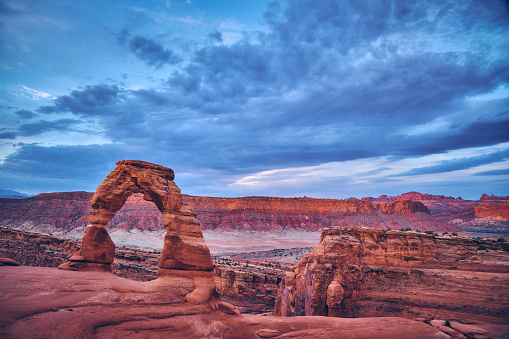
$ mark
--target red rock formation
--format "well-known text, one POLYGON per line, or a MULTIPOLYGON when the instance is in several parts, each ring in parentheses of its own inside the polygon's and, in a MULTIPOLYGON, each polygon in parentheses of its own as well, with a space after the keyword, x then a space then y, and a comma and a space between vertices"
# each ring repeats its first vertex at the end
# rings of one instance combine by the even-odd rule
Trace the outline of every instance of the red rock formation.
POLYGON ((507 201, 509 200, 509 196, 496 196, 492 194, 493 195, 482 194, 480 201, 484 202, 491 201, 489 202, 493 201, 498 202, 496 203, 503 201, 507 201))
POLYGON ((281 269, 274 267, 256 261, 236 260, 231 261, 223 258, 224 259, 216 259, 213 273, 217 290, 220 295, 222 300, 226 301, 236 306, 243 312, 253 312, 258 313, 271 312, 274 306, 275 297, 278 285, 284 275, 283 266, 281 269))
POLYGON ((92 193, 84 192, 65 192, 61 193, 55 193, 43 194, 30 198, 18 200, 8 199, 0 199, 0 226, 9 227, 14 227, 41 232, 52 232, 57 231, 68 232, 78 228, 86 226, 88 217, 90 213, 90 201, 93 195, 92 193))
POLYGON ((509 202, 509 196, 505 197, 489 196, 485 194, 477 201, 463 200, 461 197, 455 198, 451 196, 437 195, 425 194, 417 192, 409 192, 394 196, 381 195, 377 198, 367 197, 362 198, 361 200, 379 203, 385 203, 402 200, 408 200, 421 202, 428 207, 431 213, 435 213, 459 210, 469 208, 476 206, 481 206, 504 203, 505 202, 509 202))
POLYGON ((200 303, 207 302, 216 296, 215 287, 211 272, 213 267, 209 250, 204 241, 202 232, 198 221, 192 209, 182 202, 182 198, 179 189, 173 181, 174 174, 171 169, 146 162, 133 160, 118 161, 116 167, 106 178, 96 191, 92 199, 89 220, 90 225, 85 229, 80 251, 71 256, 70 261, 58 268, 69 270, 110 270, 114 259, 115 246, 111 240, 105 227, 111 219, 133 193, 144 193, 144 199, 154 202, 163 215, 166 234, 160 260, 158 275, 162 277, 168 277, 180 279, 178 284, 186 283, 176 293, 184 300, 193 303, 200 303))
POLYGON ((358 316, 386 316, 390 314, 413 317, 426 316, 439 312, 442 319, 458 319, 472 321, 487 320, 502 323, 509 300, 509 286, 505 283, 509 277, 509 254, 500 250, 504 247, 500 244, 455 237, 436 237, 425 233, 389 231, 385 232, 368 228, 347 227, 343 228, 328 228, 323 230, 320 245, 301 259, 285 276, 284 281, 279 285, 274 314, 287 316, 322 315, 347 317, 358 316))
POLYGON ((474 207, 475 216, 479 218, 486 218, 494 220, 505 221, 509 221, 509 203, 505 204, 496 205, 488 206, 478 206, 474 207))
POLYGON ((193 304, 182 302, 168 286, 161 286, 157 280, 149 282, 132 281, 100 272, 75 272, 39 267, 0 267, 0 281, 2 285, 0 292, 0 336, 7 338, 198 338, 244 338, 249 339, 277 337, 282 338, 338 338, 352 339, 361 337, 381 339, 388 338, 410 338, 423 339, 444 337, 439 329, 421 322, 394 317, 382 318, 349 319, 318 317, 281 318, 251 315, 238 315, 224 303, 218 304, 207 303, 193 304))
MULTIPOLYGON (((298 230, 316 231, 329 226, 364 225, 381 229, 416 228, 426 230, 459 231, 459 228, 436 221, 421 203, 397 201, 386 204, 378 204, 365 201, 324 199, 251 197, 237 198, 218 198, 183 196, 183 202, 193 207, 199 219, 202 229, 234 231, 255 230, 261 231, 298 230)), ((0 199, 0 226, 15 227, 43 232, 68 232, 80 227, 86 227, 86 214, 90 214, 90 201, 92 194, 81 192, 70 192, 42 195, 21 201, 16 200, 0 199)), ((107 228, 112 229, 156 231, 163 227, 163 216, 154 203, 144 200, 142 194, 133 194, 108 223, 107 228)))
POLYGON ((427 230, 435 230, 458 231, 460 228, 435 221, 431 216, 428 209, 420 202, 397 201, 386 204, 375 204, 367 201, 301 198, 246 197, 242 198, 216 198, 185 196, 183 200, 193 206, 204 229, 233 231, 238 230, 247 230, 266 231, 290 229, 297 229, 311 231, 320 230, 324 227, 354 225, 368 225, 373 228, 384 229, 415 228, 427 230))

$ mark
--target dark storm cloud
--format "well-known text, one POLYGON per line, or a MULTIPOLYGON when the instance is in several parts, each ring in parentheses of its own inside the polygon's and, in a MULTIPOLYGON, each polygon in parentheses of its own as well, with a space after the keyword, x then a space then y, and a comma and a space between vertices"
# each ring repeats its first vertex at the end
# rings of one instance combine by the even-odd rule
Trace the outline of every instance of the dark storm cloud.
POLYGON ((0 139, 15 139, 17 135, 15 132, 2 132, 4 133, 0 133, 0 139))
MULTIPOLYGON (((509 119, 499 107, 482 106, 465 98, 488 93, 509 81, 509 57, 491 45, 492 34, 508 30, 507 14, 500 9, 505 3, 494 1, 421 1, 413 2, 391 1, 329 1, 294 0, 270 4, 265 16, 267 30, 256 39, 243 39, 231 45, 206 44, 192 50, 180 68, 158 87, 135 90, 101 84, 82 88, 57 98, 52 106, 41 107, 36 111, 47 114, 70 113, 96 120, 110 141, 131 147, 139 158, 156 158, 164 150, 166 157, 182 166, 214 169, 236 174, 293 166, 306 166, 378 156, 417 156, 470 147, 487 146, 508 141, 509 119), (419 134, 402 132, 447 116, 447 127, 419 134)), ((180 59, 158 42, 123 30, 116 37, 118 43, 155 68, 177 63, 180 59)), ((480 157, 472 161, 460 160, 430 166, 419 170, 437 173, 477 166, 496 161, 489 157, 480 157)), ((208 38, 219 42, 220 32, 213 32, 208 38)))
POLYGON ((223 40, 222 33, 216 30, 217 31, 211 32, 213 33, 208 34, 208 37, 211 41, 220 43, 224 41, 223 40))
POLYGON ((395 154, 404 155, 421 155, 439 153, 449 150, 474 147, 487 146, 509 141, 509 116, 504 116, 500 119, 490 119, 486 118, 463 124, 453 125, 444 132, 413 137, 394 137, 394 143, 405 144, 405 147, 401 147, 395 151, 395 154))
POLYGON ((458 159, 448 160, 442 161, 435 165, 417 168, 395 175, 390 176, 408 176, 428 174, 441 173, 454 171, 468 169, 470 168, 493 163, 500 162, 509 158, 509 150, 501 151, 489 154, 458 159))
MULTIPOLYGON (((197 95, 204 102, 217 101, 220 97, 229 100, 246 100, 251 97, 261 95, 267 95, 267 88, 276 78, 277 73, 271 67, 271 51, 258 45, 253 45, 245 41, 241 41, 230 46, 211 46, 202 48, 196 51, 191 63, 181 71, 174 73, 168 82, 177 90, 183 90, 183 94, 197 95)), ((230 103, 226 102, 226 106, 230 103)))
POLYGON ((4 161, 0 166, 0 172, 11 175, 23 175, 27 177, 34 176, 39 178, 72 179, 81 180, 83 179, 98 178, 98 174, 107 173, 115 166, 115 162, 122 159, 125 152, 122 148, 117 145, 95 145, 73 146, 60 146, 44 147, 33 144, 24 144, 15 152, 7 156, 4 161))
POLYGON ((21 125, 18 130, 18 134, 21 136, 32 136, 41 134, 47 132, 53 131, 57 131, 64 132, 71 131, 74 126, 80 123, 80 120, 70 119, 61 119, 53 121, 42 120, 34 123, 26 124, 21 125))
POLYGON ((31 111, 27 110, 19 110, 15 112, 16 115, 23 119, 32 119, 35 115, 35 113, 31 111))
POLYGON ((110 111, 120 98, 118 97, 119 89, 117 85, 110 85, 101 84, 92 86, 88 85, 82 90, 74 90, 68 95, 61 96, 56 99, 53 106, 46 106, 40 107, 37 111, 40 113, 49 114, 70 112, 75 114, 92 115, 105 115, 115 112, 110 111))
POLYGON ((165 65, 173 65, 179 63, 182 59, 171 50, 170 49, 166 49, 157 41, 140 36, 132 36, 128 30, 124 29, 117 34, 117 43, 121 46, 129 50, 148 65, 157 68, 161 68, 165 65))

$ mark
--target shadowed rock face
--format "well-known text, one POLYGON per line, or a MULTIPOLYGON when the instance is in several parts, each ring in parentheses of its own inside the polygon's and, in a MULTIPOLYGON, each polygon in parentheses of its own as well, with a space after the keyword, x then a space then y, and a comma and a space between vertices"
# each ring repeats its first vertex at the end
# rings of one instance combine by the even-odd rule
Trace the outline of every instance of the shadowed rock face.
POLYGON ((183 203, 180 190, 173 181, 174 173, 171 169, 158 165, 142 161, 132 160, 118 161, 116 167, 106 178, 97 189, 92 199, 88 226, 83 237, 81 251, 70 258, 70 262, 61 266, 62 269, 83 270, 110 270, 110 265, 114 259, 115 246, 108 234, 106 226, 116 213, 133 193, 142 193, 145 200, 153 202, 163 216, 163 222, 166 233, 160 261, 158 275, 172 275, 174 270, 211 271, 213 267, 209 250, 204 241, 199 222, 192 208, 183 203))
POLYGON ((483 242, 473 239, 449 236, 437 236, 416 232, 383 231, 356 227, 324 228, 319 246, 305 256, 287 272, 278 288, 274 314, 286 316, 321 315, 347 317, 385 316, 392 314, 409 317, 426 317, 435 314, 438 318, 477 322, 505 323, 509 299, 509 290, 507 284, 509 277, 509 254, 503 250, 503 245, 496 242, 483 242))

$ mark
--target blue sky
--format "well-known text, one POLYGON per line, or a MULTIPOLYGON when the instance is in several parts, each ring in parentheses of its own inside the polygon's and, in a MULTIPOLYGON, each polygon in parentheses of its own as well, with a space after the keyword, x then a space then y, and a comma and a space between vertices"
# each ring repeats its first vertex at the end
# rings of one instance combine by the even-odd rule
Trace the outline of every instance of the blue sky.
POLYGON ((187 194, 231 197, 252 195, 345 198, 418 191, 477 199, 484 193, 509 196, 509 10, 505 1, 388 1, 295 0, 281 1, 193 1, 65 1, 0 0, 0 188, 32 193, 80 190, 93 191, 121 159, 141 159, 175 169, 177 185, 187 194))

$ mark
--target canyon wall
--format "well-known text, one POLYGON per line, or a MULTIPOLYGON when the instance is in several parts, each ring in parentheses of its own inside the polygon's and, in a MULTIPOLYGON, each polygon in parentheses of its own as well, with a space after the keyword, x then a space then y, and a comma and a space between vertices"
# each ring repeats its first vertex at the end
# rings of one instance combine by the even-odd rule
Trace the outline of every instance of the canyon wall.
POLYGON ((505 221, 509 221, 509 203, 503 204, 488 206, 478 206, 474 207, 475 216, 479 218, 486 218, 494 220, 505 221))
POLYGON ((460 237, 445 236, 437 237, 431 234, 415 232, 384 231, 355 227, 327 228, 323 230, 320 245, 305 256, 287 272, 278 289, 275 310, 276 315, 290 316, 319 315, 346 317, 388 316, 392 315, 429 318, 434 315, 439 319, 504 323, 509 310, 509 261, 508 246, 500 242, 489 242, 460 237))
MULTIPOLYGON (((335 226, 362 225, 380 229, 389 229, 412 228, 439 231, 457 231, 462 229, 436 220, 430 214, 428 209, 421 202, 403 201, 395 201, 383 204, 373 203, 369 201, 299 198, 246 197, 242 198, 217 198, 184 196, 183 201, 194 209, 203 230, 240 231, 269 231, 292 230, 318 231, 325 227, 335 226)), ((83 229, 87 224, 92 194, 85 192, 65 192, 62 193, 43 194, 24 200, 0 199, 0 226, 14 227, 41 232, 65 234, 76 229, 83 229)), ((153 203, 144 200, 141 195, 133 194, 107 225, 108 229, 155 231, 162 230, 163 219, 161 214, 153 203)))

